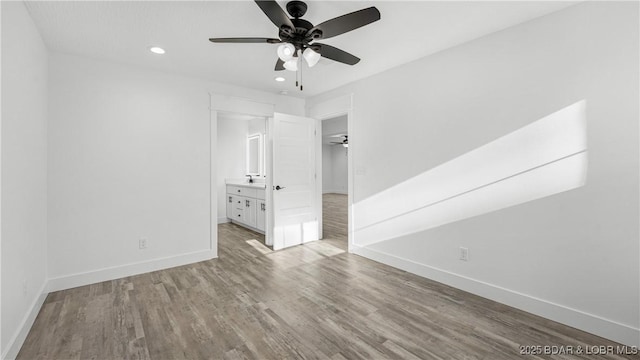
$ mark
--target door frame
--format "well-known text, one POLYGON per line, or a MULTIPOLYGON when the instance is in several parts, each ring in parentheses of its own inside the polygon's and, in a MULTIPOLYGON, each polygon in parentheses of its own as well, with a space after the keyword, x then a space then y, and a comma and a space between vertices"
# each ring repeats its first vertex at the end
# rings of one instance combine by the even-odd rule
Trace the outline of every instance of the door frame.
MULTIPOLYGON (((354 133, 353 122, 354 117, 353 106, 353 92, 349 94, 326 100, 308 106, 306 110, 307 116, 314 118, 319 122, 319 128, 320 136, 322 136, 322 121, 345 115, 347 116, 347 131, 349 135, 349 150, 347 153, 347 164, 348 202, 347 206, 348 228, 347 232, 348 252, 353 252, 355 236, 353 222, 354 215, 353 208, 354 174, 353 155, 354 148, 353 143, 357 144, 357 137, 354 133)), ((320 155, 318 177, 321 181, 322 178, 322 155, 320 150, 320 155)), ((322 183, 320 180, 320 213, 322 213, 322 183)), ((320 234, 322 239, 322 217, 319 217, 320 234)))
MULTIPOLYGON (((210 249, 212 258, 218 258, 218 213, 217 208, 218 204, 217 187, 218 162, 217 143, 217 138, 218 112, 230 112, 242 114, 253 115, 257 117, 273 117, 275 110, 275 104, 247 98, 225 95, 209 91, 209 110, 210 116, 209 123, 210 149, 209 174, 210 172, 209 184, 210 212, 209 216, 210 224, 210 249)), ((267 219, 269 215, 269 209, 267 206, 267 219)))

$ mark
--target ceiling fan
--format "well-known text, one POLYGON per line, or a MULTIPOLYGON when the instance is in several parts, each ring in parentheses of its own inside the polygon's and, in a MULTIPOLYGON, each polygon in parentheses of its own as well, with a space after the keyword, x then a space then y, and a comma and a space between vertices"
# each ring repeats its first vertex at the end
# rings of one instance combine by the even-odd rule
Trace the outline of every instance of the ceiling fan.
POLYGON ((265 14, 278 28, 278 38, 209 38, 212 43, 257 43, 280 44, 277 51, 278 57, 275 67, 276 71, 285 70, 298 71, 300 56, 304 58, 310 68, 322 57, 353 66, 359 62, 359 58, 345 51, 329 45, 315 42, 316 40, 327 39, 356 29, 374 22, 380 19, 380 13, 376 7, 370 7, 340 16, 315 25, 301 18, 307 12, 307 4, 302 1, 289 1, 286 6, 288 14, 281 8, 275 0, 255 0, 256 3, 265 14))
MULTIPOLYGON (((343 137, 344 139, 343 141, 339 142, 330 142, 330 144, 339 145, 341 145, 346 148, 348 147, 348 135, 340 135, 339 137, 343 137)), ((335 136, 337 137, 339 136, 335 136)))

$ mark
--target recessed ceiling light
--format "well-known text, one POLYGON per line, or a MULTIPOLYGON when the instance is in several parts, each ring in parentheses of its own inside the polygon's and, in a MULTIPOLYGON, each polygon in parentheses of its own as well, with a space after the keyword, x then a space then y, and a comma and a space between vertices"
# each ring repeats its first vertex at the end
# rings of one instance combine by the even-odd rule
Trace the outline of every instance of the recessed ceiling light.
POLYGON ((165 50, 163 48, 157 47, 150 47, 149 50, 154 53, 157 54, 165 54, 165 50))
POLYGON ((284 82, 285 80, 285 78, 283 77, 275 77, 274 80, 278 82, 284 82))

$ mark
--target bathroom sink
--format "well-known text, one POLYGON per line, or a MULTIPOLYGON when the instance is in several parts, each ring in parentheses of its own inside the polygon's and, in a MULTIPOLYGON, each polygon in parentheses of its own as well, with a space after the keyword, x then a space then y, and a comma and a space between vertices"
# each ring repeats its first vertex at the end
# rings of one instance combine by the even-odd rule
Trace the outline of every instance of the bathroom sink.
POLYGON ((261 189, 265 189, 267 185, 263 182, 256 182, 250 183, 249 184, 248 179, 226 179, 226 184, 228 185, 241 186, 255 188, 261 189))

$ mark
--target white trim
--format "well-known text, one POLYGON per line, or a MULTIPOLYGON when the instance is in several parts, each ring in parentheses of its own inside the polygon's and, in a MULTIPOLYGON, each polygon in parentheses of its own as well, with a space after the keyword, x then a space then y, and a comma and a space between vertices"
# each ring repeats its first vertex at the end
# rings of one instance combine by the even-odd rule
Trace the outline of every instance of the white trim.
MULTIPOLYGON (((352 248, 355 237, 355 233, 353 224, 354 214, 354 178, 355 172, 353 171, 354 167, 353 154, 354 149, 353 142, 355 134, 354 129, 353 92, 345 95, 340 96, 317 103, 306 108, 307 115, 318 120, 324 120, 347 114, 347 132, 349 135, 350 146, 347 155, 348 179, 347 177, 348 187, 347 193, 348 199, 347 209, 348 225, 348 230, 347 239, 349 252, 353 252, 352 248)), ((322 228, 322 223, 320 220, 319 227, 322 228)), ((321 182, 322 176, 319 176, 321 182)))
POLYGON ((62 290, 131 276, 185 265, 216 258, 217 256, 213 249, 208 249, 179 255, 166 257, 140 262, 111 267, 104 268, 92 271, 68 275, 49 279, 48 288, 49 292, 62 290))
MULTIPOLYGON (((349 105, 347 113, 347 132, 350 138, 351 151, 347 151, 348 172, 347 177, 348 175, 348 210, 347 208, 348 214, 348 251, 353 253, 353 245, 355 241, 355 235, 354 220, 355 216, 354 205, 355 173, 354 169, 355 165, 353 152, 354 150, 353 135, 358 135, 354 131, 354 109, 353 111, 354 96, 352 92, 349 96, 349 105)), ((356 152, 357 150, 357 136, 356 137, 356 152)))
POLYGON ((314 131, 315 139, 314 149, 315 153, 315 187, 314 191, 315 195, 315 209, 317 225, 317 239, 323 239, 323 195, 322 191, 323 185, 323 170, 322 165, 323 161, 322 146, 322 121, 319 119, 314 119, 315 121, 314 131))
POLYGON ((390 266, 436 281, 486 298, 576 328, 630 346, 640 346, 640 329, 578 310, 495 285, 460 275, 451 272, 375 250, 354 245, 351 249, 353 253, 390 266))
POLYGON ((217 165, 218 161, 217 148, 217 119, 218 111, 213 110, 212 93, 209 93, 209 121, 210 143, 210 156, 209 167, 210 175, 209 182, 210 192, 209 196, 210 204, 209 203, 210 211, 209 217, 210 225, 210 243, 209 247, 213 257, 217 257, 218 245, 217 227, 218 223, 213 221, 218 217, 217 178, 217 165))
POLYGON ((217 224, 222 224, 230 222, 230 219, 225 216, 221 216, 223 217, 218 217, 217 222, 217 224))
POLYGON ((343 95, 316 103, 307 108, 307 115, 318 120, 322 120, 346 114, 350 110, 352 109, 353 103, 353 93, 343 95))
POLYGON ((39 295, 34 300, 29 310, 20 325, 18 330, 9 342, 5 351, 2 355, 2 360, 10 360, 15 358, 20 350, 49 292, 58 291, 81 286, 93 284, 101 282, 170 268, 194 263, 211 259, 217 257, 212 250, 204 250, 185 254, 118 266, 49 279, 45 281, 39 291, 39 295))
POLYGON ((253 99, 239 97, 231 95, 224 95, 213 92, 209 92, 211 99, 211 111, 237 113, 251 115, 258 117, 271 117, 275 110, 275 104, 271 102, 260 101, 253 99))
POLYGON ((8 343, 6 348, 1 358, 5 360, 15 359, 19 352, 44 302, 48 294, 46 291, 49 282, 45 281, 42 285, 39 291, 39 295, 34 300, 16 332, 8 343))
MULTIPOLYGON (((209 90, 210 102, 209 108, 210 112, 210 216, 210 245, 212 258, 216 258, 218 249, 217 227, 221 218, 217 211, 217 162, 218 157, 217 150, 217 121, 219 112, 223 113, 227 112, 251 115, 257 117, 262 117, 269 118, 273 117, 276 105, 272 102, 216 93, 209 90)), ((268 184, 272 176, 268 176, 267 183, 268 184)), ((271 212, 267 206, 267 215, 271 212)), ((266 237, 267 244, 269 240, 269 234, 266 237)), ((266 223, 265 226, 271 226, 266 223)))
POLYGON ((265 180, 266 185, 265 190, 265 200, 268 205, 266 207, 265 231, 265 244, 269 246, 273 246, 274 232, 274 219, 273 180, 274 176, 273 157, 274 118, 274 117, 273 116, 267 117, 266 121, 265 146, 265 174, 269 174, 265 180))

